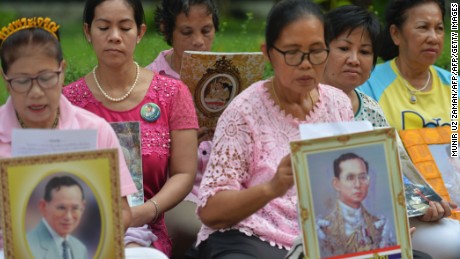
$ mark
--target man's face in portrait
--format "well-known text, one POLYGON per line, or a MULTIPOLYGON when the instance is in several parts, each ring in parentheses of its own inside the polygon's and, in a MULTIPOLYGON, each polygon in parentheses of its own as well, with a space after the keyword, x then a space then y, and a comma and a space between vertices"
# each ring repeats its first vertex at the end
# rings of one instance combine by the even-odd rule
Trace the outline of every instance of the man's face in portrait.
POLYGON ((341 162, 339 166, 340 170, 339 178, 334 177, 333 182, 333 186, 335 190, 339 193, 339 198, 342 202, 351 207, 356 208, 360 207, 361 203, 366 197, 368 192, 369 184, 369 177, 365 164, 361 159, 357 158, 353 158, 341 162))
POLYGON ((39 207, 42 215, 53 230, 62 237, 65 237, 73 232, 78 226, 85 207, 85 203, 82 192, 76 184, 71 186, 61 186, 51 191, 51 200, 48 202, 43 199, 40 202, 39 207))

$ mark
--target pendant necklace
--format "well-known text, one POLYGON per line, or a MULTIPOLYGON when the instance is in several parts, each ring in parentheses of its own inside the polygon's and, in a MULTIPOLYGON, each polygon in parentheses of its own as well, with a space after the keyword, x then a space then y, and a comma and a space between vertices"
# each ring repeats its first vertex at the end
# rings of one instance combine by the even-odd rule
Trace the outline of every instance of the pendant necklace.
MULTIPOLYGON (((52 124, 51 129, 55 129, 57 127, 59 120, 60 113, 60 109, 58 107, 55 119, 52 124)), ((20 117, 16 111, 16 116, 19 123, 22 129, 23 128, 28 128, 25 124, 23 120, 20 117)))
POLYGON ((276 93, 275 87, 275 83, 273 78, 271 82, 272 84, 272 89, 274 94, 275 100, 276 98, 275 102, 276 104, 277 102, 280 107, 282 111, 283 109, 283 108, 279 98, 278 97, 276 93))
POLYGON ((428 73, 427 80, 422 88, 418 89, 414 88, 414 90, 413 90, 408 86, 408 82, 407 81, 403 76, 397 65, 395 64, 397 68, 402 80, 404 85, 408 90, 410 94, 411 95, 409 100, 411 104, 415 104, 417 102, 416 93, 424 91, 428 86, 431 78, 431 73, 429 69, 428 68, 428 73))
POLYGON ((135 87, 139 78, 140 73, 140 69, 138 63, 136 62, 133 63, 136 65, 136 76, 135 80, 133 84, 130 88, 127 93, 122 96, 118 98, 112 97, 107 94, 103 89, 98 80, 96 74, 96 70, 98 66, 98 65, 95 66, 92 71, 93 75, 96 85, 101 92, 104 96, 104 97, 113 102, 119 102, 125 100, 131 93, 135 87))

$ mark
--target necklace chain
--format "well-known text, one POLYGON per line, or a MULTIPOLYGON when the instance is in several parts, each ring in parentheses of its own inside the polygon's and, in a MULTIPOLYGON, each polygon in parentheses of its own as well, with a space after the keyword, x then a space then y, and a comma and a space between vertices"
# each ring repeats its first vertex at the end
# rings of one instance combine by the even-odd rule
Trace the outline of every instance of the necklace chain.
MULTIPOLYGON (((280 106, 281 110, 283 110, 283 107, 281 102, 276 92, 275 87, 275 83, 274 78, 272 78, 271 83, 272 89, 274 94, 275 100, 276 98, 275 103, 276 101, 279 106, 280 106)), ((313 96, 312 98, 311 92, 308 94, 311 102, 312 110, 314 106, 313 96)))
POLYGON ((278 104, 280 107, 282 111, 283 107, 279 98, 277 95, 275 88, 275 86, 274 77, 271 81, 272 88, 274 95, 274 96, 276 100, 275 100, 278 104))
POLYGON ((431 77, 431 73, 429 69, 428 70, 428 74, 427 79, 423 87, 419 89, 417 89, 414 87, 413 86, 414 90, 411 89, 408 84, 407 80, 406 80, 396 64, 396 68, 397 68, 400 75, 404 85, 408 90, 411 96, 409 101, 413 104, 415 104, 417 100, 416 95, 414 95, 418 92, 421 92, 425 90, 429 85, 429 84, 431 77))
POLYGON ((137 84, 137 82, 139 78, 140 73, 140 69, 138 63, 136 62, 133 63, 136 65, 136 76, 135 80, 133 84, 127 92, 127 93, 122 96, 118 98, 112 97, 110 96, 104 91, 97 78, 96 71, 96 70, 98 67, 98 65, 96 65, 93 69, 93 76, 95 81, 98 88, 104 96, 104 97, 113 102, 119 102, 125 100, 131 93, 137 84))
MULTIPOLYGON (((55 120, 54 120, 52 125, 51 128, 54 129, 57 127, 59 120, 60 113, 60 109, 58 107, 56 115, 55 120)), ((23 120, 22 120, 17 112, 16 111, 16 116, 21 127, 22 128, 28 128, 25 124, 23 120)))

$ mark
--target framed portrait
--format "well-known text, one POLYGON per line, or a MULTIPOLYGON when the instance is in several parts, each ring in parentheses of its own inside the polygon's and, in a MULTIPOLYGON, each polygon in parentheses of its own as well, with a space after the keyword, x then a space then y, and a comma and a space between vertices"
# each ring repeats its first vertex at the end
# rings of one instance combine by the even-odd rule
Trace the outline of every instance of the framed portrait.
POLYGON ((220 112, 224 110, 227 105, 230 101, 239 91, 240 85, 240 81, 237 74, 227 73, 210 73, 199 82, 197 91, 194 93, 197 95, 194 99, 199 100, 197 108, 201 110, 201 112, 208 114, 211 116, 217 116, 220 112))
MULTIPOLYGON (((401 139, 413 163, 425 179, 438 194, 445 200, 460 204, 460 158, 456 157, 451 157, 451 148, 450 144, 451 130, 449 125, 442 127, 404 130, 398 131, 401 139)), ((460 211, 454 210, 451 217, 460 221, 460 211)))
POLYGON ((182 64, 180 74, 180 78, 188 87, 192 95, 196 109, 200 127, 205 127, 213 131, 217 123, 218 118, 233 99, 236 96, 253 83, 262 79, 265 66, 263 55, 261 52, 213 52, 191 51, 185 51, 182 58, 182 64))
POLYGON ((414 217, 423 215, 430 207, 430 202, 441 202, 442 199, 431 186, 424 178, 415 166, 409 156, 400 138, 398 138, 398 148, 401 167, 403 174, 403 180, 405 192, 406 205, 407 213, 408 217, 414 217))
POLYGON ((62 258, 65 252, 69 258, 124 258, 123 231, 118 166, 118 153, 116 149, 104 150, 2 159, 0 161, 1 196, 0 209, 1 224, 3 231, 5 258, 62 258))
POLYGON ((396 132, 392 127, 370 131, 331 137, 291 142, 291 155, 296 187, 298 195, 298 207, 304 250, 306 258, 373 258, 377 255, 392 258, 412 258, 409 230, 403 186, 396 141, 396 132))
POLYGON ((140 138, 140 123, 136 121, 130 122, 116 122, 110 123, 116 134, 120 143, 124 156, 127 165, 130 172, 132 178, 135 184, 138 191, 134 194, 128 195, 127 199, 130 206, 135 206, 140 205, 144 203, 143 176, 142 163, 142 159, 140 138))

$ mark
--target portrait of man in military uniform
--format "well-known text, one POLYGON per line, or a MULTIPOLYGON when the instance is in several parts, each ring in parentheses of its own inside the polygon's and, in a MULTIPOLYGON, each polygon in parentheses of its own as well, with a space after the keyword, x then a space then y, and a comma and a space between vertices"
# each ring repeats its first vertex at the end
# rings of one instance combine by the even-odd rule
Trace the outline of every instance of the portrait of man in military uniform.
POLYGON ((317 217, 316 224, 320 248, 320 253, 321 257, 325 257, 348 254, 388 247, 396 245, 396 240, 394 228, 383 215, 376 215, 366 209, 362 202, 367 198, 370 184, 372 180, 369 173, 369 164, 365 159, 352 152, 348 152, 341 155, 333 161, 333 168, 334 174, 332 178, 332 186, 338 195, 331 213, 324 217, 317 217))

